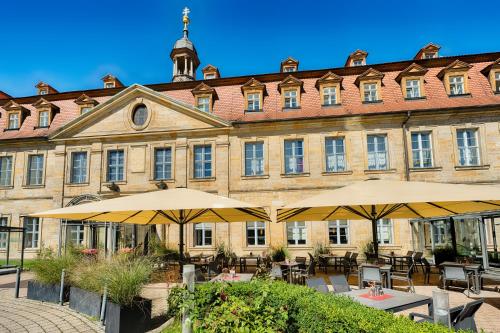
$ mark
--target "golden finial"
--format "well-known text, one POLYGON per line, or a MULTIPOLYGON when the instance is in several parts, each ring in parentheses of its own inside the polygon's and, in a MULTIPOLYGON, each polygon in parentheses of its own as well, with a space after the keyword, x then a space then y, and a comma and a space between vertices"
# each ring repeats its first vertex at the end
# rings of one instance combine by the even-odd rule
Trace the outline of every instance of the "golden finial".
POLYGON ((184 32, 187 37, 188 25, 190 22, 188 15, 190 12, 189 8, 187 7, 186 6, 183 10, 183 14, 184 32))

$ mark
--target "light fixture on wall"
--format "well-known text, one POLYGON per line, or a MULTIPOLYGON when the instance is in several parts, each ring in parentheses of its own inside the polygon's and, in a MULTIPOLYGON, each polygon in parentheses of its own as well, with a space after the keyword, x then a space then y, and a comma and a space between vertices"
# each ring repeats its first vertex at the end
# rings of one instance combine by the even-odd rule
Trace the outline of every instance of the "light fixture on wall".
POLYGON ((112 184, 106 184, 105 186, 110 190, 114 192, 120 192, 120 187, 114 182, 110 183, 112 184))
POLYGON ((167 182, 166 184, 164 181, 160 181, 154 184, 158 187, 156 188, 163 190, 168 188, 167 182))

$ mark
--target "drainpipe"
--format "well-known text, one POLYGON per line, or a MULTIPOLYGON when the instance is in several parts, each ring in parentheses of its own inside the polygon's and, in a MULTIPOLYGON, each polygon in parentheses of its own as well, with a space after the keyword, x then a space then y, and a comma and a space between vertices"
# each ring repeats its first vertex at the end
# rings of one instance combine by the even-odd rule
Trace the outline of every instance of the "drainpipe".
POLYGON ((410 180, 410 170, 408 152, 407 136, 407 132, 408 128, 407 129, 407 124, 410 119, 411 115, 411 111, 408 111, 406 117, 401 126, 402 126, 403 142, 404 152, 405 174, 405 180, 408 181, 410 180))

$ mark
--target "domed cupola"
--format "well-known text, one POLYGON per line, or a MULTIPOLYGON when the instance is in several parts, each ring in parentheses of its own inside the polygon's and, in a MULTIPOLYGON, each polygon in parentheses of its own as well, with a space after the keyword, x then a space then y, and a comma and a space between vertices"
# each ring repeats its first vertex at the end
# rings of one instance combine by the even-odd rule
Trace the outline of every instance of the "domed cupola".
POLYGON ((189 31, 188 30, 188 25, 190 22, 188 15, 191 11, 186 7, 183 11, 183 22, 184 26, 183 33, 183 37, 176 41, 170 55, 173 62, 173 75, 172 82, 191 81, 196 80, 196 71, 200 63, 194 43, 188 38, 189 31))

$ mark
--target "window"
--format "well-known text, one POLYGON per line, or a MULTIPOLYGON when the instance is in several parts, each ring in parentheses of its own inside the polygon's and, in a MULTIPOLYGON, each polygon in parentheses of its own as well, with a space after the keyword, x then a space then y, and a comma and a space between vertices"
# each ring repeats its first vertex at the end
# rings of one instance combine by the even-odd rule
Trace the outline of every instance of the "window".
POLYGON ((0 186, 10 186, 11 184, 12 179, 13 157, 11 156, 4 156, 0 157, 0 186))
POLYGON ((296 71, 296 67, 294 66, 285 66, 283 69, 284 72, 294 72, 296 71))
POLYGON ((216 77, 215 73, 209 73, 205 74, 205 79, 214 79, 216 77))
POLYGON ((112 82, 106 82, 105 84, 105 88, 114 88, 115 86, 116 85, 112 82))
POLYGON ((124 150, 109 150, 108 153, 108 157, 107 180, 108 182, 123 181, 124 179, 124 150))
POLYGON ((172 179, 171 172, 171 167, 172 161, 171 148, 169 147, 167 148, 157 148, 154 152, 155 156, 155 160, 154 179, 158 180, 172 179))
POLYGON ((9 116, 8 128, 11 129, 18 129, 19 127, 19 113, 10 113, 9 116))
POLYGON ((381 219, 377 221, 377 234, 378 244, 382 245, 385 244, 392 244, 393 242, 392 225, 392 220, 388 219, 381 219))
POLYGON ((449 237, 447 236, 451 235, 451 226, 449 222, 442 220, 437 221, 431 222, 432 233, 434 240, 435 245, 442 246, 447 245, 451 243, 451 240, 447 238, 449 237))
POLYGON ((286 140, 284 146, 285 169, 285 173, 288 174, 303 173, 304 171, 303 140, 286 140))
POLYGON ((201 146, 194 146, 194 178, 208 178, 212 177, 212 158, 211 145, 205 145, 201 146))
POLYGON ((361 59, 357 59, 352 61, 352 66, 362 66, 363 64, 363 60, 361 59))
POLYGON ((459 166, 472 166, 480 164, 480 159, 478 139, 478 133, 477 129, 464 129, 460 130, 457 130, 457 142, 459 153, 459 166))
POLYGON ((336 172, 345 171, 346 169, 345 155, 344 138, 342 137, 336 137, 332 138, 326 138, 325 141, 326 166, 326 172, 336 172))
POLYGON ((284 107, 287 108, 294 108, 298 107, 297 98, 297 90, 286 90, 284 93, 284 107))
POLYGON ((198 97, 197 100, 197 106, 200 110, 208 113, 209 111, 210 113, 210 98, 208 97, 198 97))
MULTIPOLYGON (((0 249, 6 249, 7 247, 8 233, 6 232, 0 232, 0 249)), ((0 217, 0 226, 8 226, 8 219, 5 215, 4 217, 0 217)))
POLYGON ((412 142, 412 148, 413 168, 429 168, 433 166, 432 145, 430 132, 417 132, 411 134, 412 142))
POLYGON ((87 180, 87 152, 75 152, 71 154, 72 161, 71 159, 71 183, 78 184, 85 183, 87 180))
POLYGON ((495 75, 495 88, 496 86, 495 90, 496 92, 500 92, 500 72, 496 72, 495 75))
POLYGON ((25 248, 38 248, 39 243, 39 239, 40 227, 39 218, 33 217, 24 217, 25 239, 25 245, 24 243, 25 248))
POLYGON ((336 87, 324 87, 323 90, 323 105, 333 105, 337 104, 336 89, 336 87))
POLYGON ((82 107, 81 110, 81 114, 84 114, 89 112, 90 110, 91 112, 92 107, 82 107))
POLYGON ((263 149, 264 145, 263 142, 254 142, 250 143, 245 143, 245 176, 249 176, 264 175, 264 164, 263 149))
POLYGON ((42 185, 43 183, 43 168, 44 160, 43 162, 44 156, 42 155, 29 155, 28 162, 28 166, 27 185, 42 185))
POLYGON ((265 222, 247 222, 246 225, 247 246, 252 246, 265 245, 265 222))
POLYGON ((40 95, 47 95, 48 94, 48 90, 44 89, 42 90, 40 90, 40 95))
POLYGON ((437 54, 437 53, 432 52, 430 53, 424 53, 424 57, 422 58, 426 59, 429 59, 436 58, 437 54))
POLYGON ((82 225, 68 225, 67 227, 66 236, 66 240, 70 243, 76 246, 80 246, 83 245, 84 237, 84 226, 82 225))
POLYGON ((305 222, 287 222, 287 239, 288 245, 305 245, 306 243, 307 235, 307 231, 306 227, 305 222))
POLYGON ((367 102, 373 102, 378 101, 377 90, 377 84, 375 83, 365 83, 364 86, 364 101, 367 102))
POLYGON ((464 76, 460 75, 461 76, 451 76, 449 77, 450 91, 450 95, 461 95, 465 93, 464 84, 464 76))
POLYGON ((328 222, 329 238, 329 243, 338 245, 343 244, 349 244, 349 226, 347 220, 337 220, 328 222))
POLYGON ((206 223, 198 223, 194 224, 194 245, 197 246, 211 246, 212 244, 212 224, 206 223))
POLYGON ((41 111, 39 114, 39 127, 48 127, 49 125, 49 112, 47 111, 41 111))
POLYGON ((387 140, 387 135, 367 135, 368 161, 368 170, 383 170, 388 169, 388 163, 387 140))
POLYGON ((247 96, 247 105, 248 111, 257 111, 261 110, 260 103, 260 93, 248 93, 247 96))
POLYGON ((142 104, 136 106, 133 112, 132 119, 134 124, 138 126, 142 126, 146 123, 148 116, 148 110, 146 106, 142 104))
POLYGON ((420 80, 407 80, 406 83, 406 98, 410 99, 413 98, 419 98, 421 97, 420 86, 420 80))

